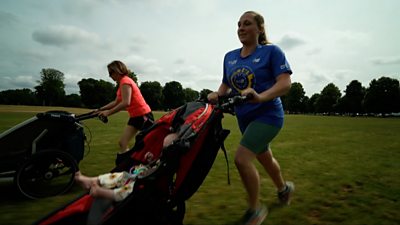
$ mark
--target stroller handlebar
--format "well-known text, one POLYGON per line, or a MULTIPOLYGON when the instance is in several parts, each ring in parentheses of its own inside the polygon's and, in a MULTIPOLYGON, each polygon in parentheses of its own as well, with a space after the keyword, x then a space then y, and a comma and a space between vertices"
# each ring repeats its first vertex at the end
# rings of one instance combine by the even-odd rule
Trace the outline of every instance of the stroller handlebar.
POLYGON ((108 118, 104 116, 98 116, 100 115, 96 114, 96 111, 93 111, 83 114, 78 115, 74 118, 78 121, 80 121, 93 118, 98 117, 103 123, 107 123, 108 122, 108 118))
POLYGON ((239 105, 245 103, 249 100, 253 98, 253 95, 249 95, 243 96, 239 94, 235 94, 235 95, 222 96, 218 98, 217 108, 222 110, 223 112, 227 113, 234 114, 234 110, 233 108, 234 106, 239 105))
POLYGON ((244 103, 250 99, 251 99, 251 96, 245 96, 238 95, 234 96, 227 98, 227 102, 220 104, 220 107, 224 108, 233 106, 238 105, 244 103))

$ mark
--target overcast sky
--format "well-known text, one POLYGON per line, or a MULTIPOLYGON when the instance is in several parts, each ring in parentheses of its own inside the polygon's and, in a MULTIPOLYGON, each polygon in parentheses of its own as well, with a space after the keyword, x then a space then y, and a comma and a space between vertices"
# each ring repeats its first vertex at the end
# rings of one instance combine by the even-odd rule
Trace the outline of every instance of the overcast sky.
POLYGON ((8 89, 33 88, 40 79, 40 71, 44 68, 54 68, 65 74, 66 93, 79 93, 77 82, 84 78, 102 79, 113 82, 108 76, 106 66, 111 61, 117 59, 126 63, 138 76, 139 83, 146 81, 159 81, 163 86, 166 82, 179 81, 185 88, 189 87, 198 91, 206 88, 216 90, 221 82, 223 57, 226 52, 241 46, 236 34, 237 22, 244 11, 253 10, 262 14, 265 18, 268 38, 283 49, 293 70, 292 81, 302 83, 308 97, 315 93, 319 93, 328 83, 335 83, 342 92, 352 80, 358 80, 367 88, 371 80, 386 76, 400 80, 400 21, 399 16, 400 0, 278 0, 132 0, 0 0, 0 91, 8 89))

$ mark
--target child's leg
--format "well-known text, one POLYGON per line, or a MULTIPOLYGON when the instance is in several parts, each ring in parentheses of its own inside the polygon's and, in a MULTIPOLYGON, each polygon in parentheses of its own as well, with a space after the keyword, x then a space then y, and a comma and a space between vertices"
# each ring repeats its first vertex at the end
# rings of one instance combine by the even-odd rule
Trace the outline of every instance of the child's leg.
POLYGON ((124 172, 109 173, 101 175, 98 176, 99 184, 103 187, 110 189, 123 186, 127 181, 130 178, 129 173, 128 173, 124 171, 124 172))
POLYGON ((91 188, 92 184, 98 184, 99 182, 98 178, 96 177, 89 177, 84 175, 79 171, 75 173, 75 181, 80 185, 86 190, 89 190, 91 188))
POLYGON ((101 187, 96 183, 92 185, 90 189, 90 195, 93 197, 99 198, 103 198, 108 199, 114 201, 115 199, 114 194, 114 190, 105 188, 103 187, 101 187))
POLYGON ((113 192, 114 200, 117 201, 121 201, 127 197, 130 193, 132 193, 135 181, 131 180, 128 183, 123 186, 119 188, 114 189, 112 190, 113 192))
POLYGON ((173 141, 177 140, 179 136, 178 137, 178 133, 171 133, 169 134, 164 138, 163 143, 163 148, 165 148, 172 144, 173 142, 173 141))

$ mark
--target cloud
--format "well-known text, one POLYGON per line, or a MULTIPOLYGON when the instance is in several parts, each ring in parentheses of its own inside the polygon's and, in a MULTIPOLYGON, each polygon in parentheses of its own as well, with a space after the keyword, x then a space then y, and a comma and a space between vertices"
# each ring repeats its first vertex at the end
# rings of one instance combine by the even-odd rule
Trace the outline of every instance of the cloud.
POLYGON ((290 50, 302 45, 303 45, 307 42, 301 38, 298 34, 290 33, 291 34, 286 34, 282 37, 280 41, 278 41, 278 45, 282 47, 283 49, 290 50))
POLYGON ((329 81, 329 80, 325 75, 321 73, 312 72, 311 71, 310 76, 307 77, 310 79, 308 79, 311 84, 322 84, 326 83, 326 85, 329 81))
POLYGON ((200 91, 206 87, 211 89, 216 90, 221 82, 221 77, 218 75, 209 74, 202 68, 198 66, 194 65, 188 65, 182 64, 178 68, 174 70, 170 76, 170 81, 175 80, 181 83, 184 88, 191 88, 195 90, 200 91))
POLYGON ((332 30, 327 32, 327 35, 332 38, 338 40, 336 41, 341 43, 344 42, 348 42, 362 44, 368 44, 370 40, 370 39, 369 35, 363 32, 361 32, 350 30, 332 30))
POLYGON ((17 16, 13 14, 8 12, 0 11, 0 27, 12 27, 14 25, 19 22, 19 20, 17 16))
POLYGON ((343 94, 347 86, 352 80, 357 80, 362 83, 368 83, 368 78, 362 76, 358 71, 349 69, 323 69, 316 67, 312 67, 305 70, 301 71, 294 76, 292 82, 300 82, 305 90, 307 96, 311 97, 312 94, 316 93, 320 93, 329 83, 333 83, 334 85, 338 87, 343 94))
POLYGON ((378 65, 400 65, 400 56, 396 56, 398 57, 380 57, 374 58, 370 60, 373 64, 378 65))
POLYGON ((2 81, 0 84, 0 90, 13 89, 18 89, 29 88, 33 89, 33 87, 38 85, 38 84, 33 76, 25 75, 20 75, 11 77, 10 76, 2 77, 2 81))
POLYGON ((183 65, 185 66, 181 66, 173 72, 173 77, 178 77, 181 79, 193 79, 193 77, 200 77, 201 73, 202 75, 202 71, 198 66, 192 65, 183 65))
POLYGON ((130 50, 128 51, 140 52, 142 51, 144 47, 148 44, 148 40, 144 37, 140 35, 137 35, 132 37, 128 39, 129 46, 127 48, 130 50))
POLYGON ((93 0, 69 0, 63 2, 63 6, 62 8, 64 12, 70 15, 75 15, 79 17, 90 15, 95 11, 96 11, 101 3, 101 1, 93 0))
POLYGON ((98 35, 73 26, 60 25, 56 26, 51 26, 44 29, 34 31, 32 35, 32 39, 44 45, 54 46, 59 47, 66 47, 72 45, 77 45, 95 43, 99 43, 100 39, 98 35))
POLYGON ((314 48, 306 51, 306 54, 310 56, 320 54, 322 51, 322 49, 318 47, 316 48, 314 48))
POLYGON ((136 73, 139 77, 139 82, 143 82, 141 76, 145 76, 143 77, 146 81, 150 80, 153 81, 157 78, 161 77, 165 74, 162 73, 163 70, 161 66, 156 59, 147 58, 137 55, 131 55, 122 60, 126 64, 129 69, 136 73))
POLYGON ((74 93, 79 93, 79 89, 78 82, 82 80, 84 77, 74 74, 66 73, 65 72, 64 77, 65 90, 67 94, 74 93))
POLYGON ((185 59, 179 58, 180 59, 176 59, 174 62, 174 64, 179 65, 181 65, 185 63, 185 59))
POLYGON ((52 56, 51 53, 44 51, 37 51, 36 49, 28 48, 26 49, 17 49, 15 52, 15 53, 21 61, 20 63, 23 65, 24 63, 28 62, 41 63, 45 62, 52 56))

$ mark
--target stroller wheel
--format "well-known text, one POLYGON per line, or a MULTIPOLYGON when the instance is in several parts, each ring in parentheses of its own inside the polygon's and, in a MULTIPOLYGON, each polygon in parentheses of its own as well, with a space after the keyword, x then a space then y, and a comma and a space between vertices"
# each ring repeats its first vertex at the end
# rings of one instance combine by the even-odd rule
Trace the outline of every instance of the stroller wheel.
POLYGON ((67 153, 57 150, 44 150, 35 154, 24 163, 18 170, 14 180, 20 192, 29 198, 33 199, 53 196, 64 193, 70 189, 74 182, 74 175, 78 170, 78 166, 74 158, 67 153))

